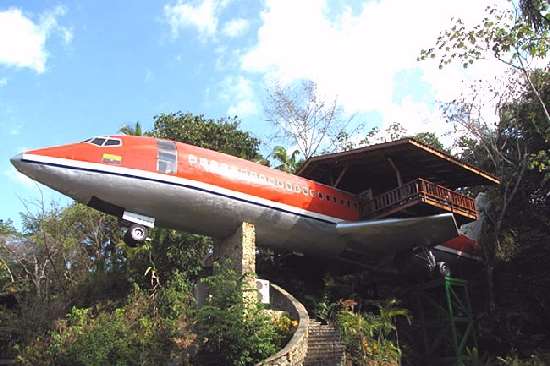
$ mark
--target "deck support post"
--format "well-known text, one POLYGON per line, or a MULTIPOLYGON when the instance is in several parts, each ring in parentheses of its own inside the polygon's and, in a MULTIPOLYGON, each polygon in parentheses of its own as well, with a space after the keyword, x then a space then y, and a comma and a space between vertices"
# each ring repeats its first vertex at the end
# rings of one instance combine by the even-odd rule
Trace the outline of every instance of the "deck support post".
POLYGON ((342 179, 347 172, 349 168, 349 165, 345 165, 339 175, 334 184, 334 187, 337 188, 342 179))
POLYGON ((392 167, 396 174, 397 181, 398 187, 400 187, 404 184, 403 183, 400 171, 399 170, 391 158, 392 157, 388 157, 386 158, 390 165, 392 167))
POLYGON ((256 286, 255 263, 256 246, 255 245, 255 228, 253 224, 242 222, 234 233, 228 237, 222 240, 216 240, 214 248, 214 260, 218 260, 229 259, 233 268, 238 274, 243 276, 243 301, 247 304, 258 302, 258 294, 256 286))

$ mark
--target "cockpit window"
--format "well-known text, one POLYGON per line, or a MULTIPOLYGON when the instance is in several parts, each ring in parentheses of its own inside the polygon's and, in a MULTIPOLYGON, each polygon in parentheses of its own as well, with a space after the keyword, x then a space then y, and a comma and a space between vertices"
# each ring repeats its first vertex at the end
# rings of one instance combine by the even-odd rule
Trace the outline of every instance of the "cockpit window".
POLYGON ((102 137, 95 137, 82 141, 85 143, 89 143, 95 145, 99 147, 104 147, 108 146, 111 147, 119 146, 123 145, 121 140, 116 138, 102 137))
POLYGON ((95 137, 97 138, 93 138, 90 142, 91 143, 98 146, 102 146, 106 139, 105 138, 101 138, 95 137))
POLYGON ((104 146, 119 146, 121 145, 121 141, 117 139, 110 139, 110 138, 105 142, 104 146))

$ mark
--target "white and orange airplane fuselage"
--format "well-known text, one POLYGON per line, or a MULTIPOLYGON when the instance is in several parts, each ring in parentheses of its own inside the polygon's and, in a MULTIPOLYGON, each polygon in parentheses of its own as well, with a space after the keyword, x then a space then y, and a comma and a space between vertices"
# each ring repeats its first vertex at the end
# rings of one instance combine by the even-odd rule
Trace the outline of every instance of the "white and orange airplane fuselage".
POLYGON ((258 245, 315 255, 340 257, 350 259, 362 257, 392 257, 396 253, 418 246, 434 247, 459 255, 469 256, 468 251, 473 248, 456 248, 443 244, 458 235, 452 213, 409 219, 360 220, 358 196, 320 183, 276 170, 243 159, 182 143, 148 137, 126 136, 107 136, 89 139, 83 142, 29 151, 12 158, 12 163, 22 173, 78 201, 130 221, 151 227, 157 225, 222 238, 230 236, 243 221, 255 224, 258 245))

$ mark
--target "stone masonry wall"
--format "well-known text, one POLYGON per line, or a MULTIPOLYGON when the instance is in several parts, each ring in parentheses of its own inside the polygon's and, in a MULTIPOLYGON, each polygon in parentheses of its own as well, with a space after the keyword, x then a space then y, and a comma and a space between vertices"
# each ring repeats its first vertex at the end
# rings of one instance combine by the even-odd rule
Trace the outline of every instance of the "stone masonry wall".
POLYGON ((309 317, 307 311, 304 306, 291 295, 283 289, 276 285, 271 284, 271 309, 286 311, 293 320, 298 320, 298 326, 293 336, 284 348, 274 355, 263 361, 257 364, 257 366, 302 366, 307 353, 309 317))

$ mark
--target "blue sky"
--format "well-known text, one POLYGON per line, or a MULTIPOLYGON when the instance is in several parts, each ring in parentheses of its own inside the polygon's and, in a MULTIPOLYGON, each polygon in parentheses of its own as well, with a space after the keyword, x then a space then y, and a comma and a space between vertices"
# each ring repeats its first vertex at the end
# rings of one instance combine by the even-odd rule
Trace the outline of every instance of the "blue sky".
MULTIPOLYGON (((264 152, 269 152, 272 129, 265 120, 262 104, 267 86, 274 81, 286 83, 301 79, 315 80, 321 92, 329 98, 336 97, 346 113, 355 114, 370 127, 399 121, 412 133, 428 130, 443 133, 446 129, 436 103, 456 97, 462 86, 462 80, 493 72, 495 65, 483 64, 466 71, 453 67, 440 72, 435 65, 416 61, 420 48, 431 46, 452 15, 474 22, 481 18, 486 2, 477 0, 452 1, 430 0, 415 2, 403 0, 355 1, 305 1, 269 0, 262 1, 212 0, 185 1, 175 0, 153 1, 5 1, 0 3, 0 188, 2 195, 0 218, 18 219, 18 212, 25 210, 21 200, 39 197, 37 187, 14 171, 8 158, 25 149, 74 142, 97 134, 113 134, 124 124, 139 121, 147 128, 151 128, 154 115, 165 112, 187 111, 215 118, 236 114, 242 118, 242 127, 265 141, 264 152)), ((63 200, 60 196, 42 187, 47 199, 63 200)))

